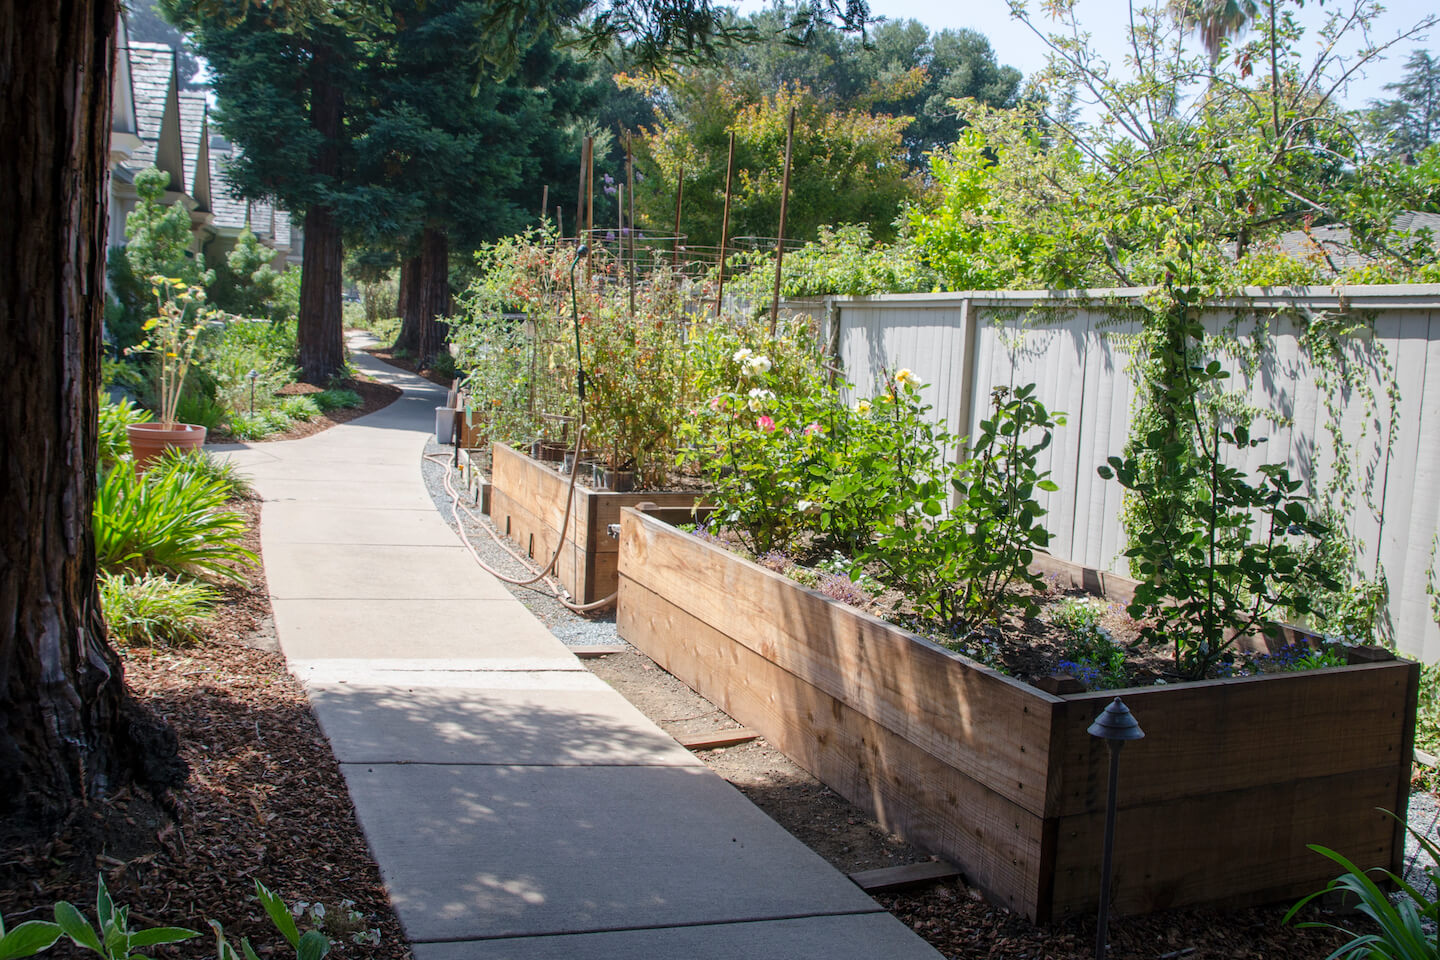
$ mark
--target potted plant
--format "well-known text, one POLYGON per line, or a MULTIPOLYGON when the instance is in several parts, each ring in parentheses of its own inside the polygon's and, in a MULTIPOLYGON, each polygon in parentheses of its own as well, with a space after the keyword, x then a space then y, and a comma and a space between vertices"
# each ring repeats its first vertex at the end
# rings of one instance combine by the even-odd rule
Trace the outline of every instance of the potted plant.
POLYGON ((147 338, 135 349, 156 355, 158 388, 158 422, 127 424, 127 433, 138 469, 142 470, 170 448, 193 449, 205 443, 206 427, 176 422, 176 413, 187 374, 194 358, 199 334, 205 323, 223 316, 216 308, 206 306, 203 287, 188 285, 182 280, 157 276, 152 278, 152 287, 157 303, 157 313, 143 325, 147 338))

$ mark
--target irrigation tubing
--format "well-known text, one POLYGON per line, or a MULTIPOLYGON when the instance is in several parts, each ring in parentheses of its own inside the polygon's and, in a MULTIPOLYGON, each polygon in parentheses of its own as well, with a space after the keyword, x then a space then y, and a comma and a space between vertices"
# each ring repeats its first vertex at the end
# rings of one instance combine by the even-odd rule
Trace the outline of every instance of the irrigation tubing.
POLYGON ((452 483, 453 469, 448 455, 427 454, 426 459, 445 466, 444 487, 451 500, 451 510, 456 528, 467 551, 482 569, 504 582, 514 585, 531 587, 543 581, 555 600, 571 611, 581 613, 602 609, 613 605, 618 594, 614 593, 588 604, 576 604, 565 597, 563 587, 549 576, 556 564, 564 545, 573 499, 574 488, 578 472, 573 465, 581 447, 583 423, 577 433, 575 452, 572 456, 572 469, 564 516, 557 546, 547 563, 532 577, 523 579, 507 576, 484 561, 471 541, 459 514, 461 510, 476 523, 508 554, 526 569, 536 570, 531 560, 507 544, 486 517, 471 510, 462 504, 460 495, 452 483))

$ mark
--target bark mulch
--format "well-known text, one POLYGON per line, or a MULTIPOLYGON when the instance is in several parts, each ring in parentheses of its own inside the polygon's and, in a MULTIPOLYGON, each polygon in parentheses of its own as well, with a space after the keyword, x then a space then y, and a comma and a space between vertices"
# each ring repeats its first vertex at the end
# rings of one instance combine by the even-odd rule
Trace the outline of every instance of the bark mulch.
MULTIPOLYGON (((257 878, 290 902, 323 903, 334 956, 410 960, 411 954, 360 831, 340 770, 309 708, 303 688, 287 674, 283 657, 276 652, 263 576, 257 570, 247 588, 229 588, 200 645, 177 649, 122 649, 126 681, 133 696, 173 726, 191 772, 185 788, 159 801, 139 791, 126 791, 76 810, 57 840, 0 852, 0 913, 8 925, 28 919, 50 919, 52 902, 66 898, 93 919, 97 875, 103 874, 117 904, 129 904, 134 926, 179 925, 202 931, 204 936, 172 948, 155 948, 155 957, 215 957, 214 940, 205 921, 218 920, 232 937, 249 936, 262 957, 287 955, 254 896, 257 878), (379 943, 355 943, 354 934, 379 931, 379 943)), ((248 546, 258 549, 258 502, 232 504, 251 518, 248 546)), ((72 956, 68 947, 58 946, 48 956, 72 956)))

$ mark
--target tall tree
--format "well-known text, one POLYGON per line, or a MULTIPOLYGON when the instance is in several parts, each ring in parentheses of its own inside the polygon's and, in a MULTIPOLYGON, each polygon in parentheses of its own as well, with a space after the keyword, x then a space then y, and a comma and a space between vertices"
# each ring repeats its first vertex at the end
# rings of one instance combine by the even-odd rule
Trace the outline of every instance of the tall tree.
POLYGON ((360 238, 366 247, 389 244, 404 258, 401 279, 406 309, 397 345, 428 361, 442 345, 438 318, 449 314, 449 268, 451 248, 466 251, 537 222, 544 177, 556 174, 554 160, 573 152, 575 145, 559 142, 559 134, 601 99, 590 70, 544 35, 528 38, 514 68, 502 76, 476 75, 454 69, 483 38, 485 3, 467 0, 400 0, 393 6, 399 29, 370 46, 370 55, 360 68, 367 108, 352 119, 357 179, 373 191, 384 191, 398 215, 398 235, 360 238))
MULTIPOLYGON (((172 735, 143 716, 124 692, 120 662, 106 642, 96 585, 90 512, 97 466, 97 406, 104 281, 107 167, 117 0, 0 0, 0 130, 0 163, 7 174, 0 182, 0 349, 12 360, 0 374, 6 402, 0 405, 0 503, 5 504, 0 535, 0 784, 0 831, 11 833, 54 825, 74 802, 103 794, 128 782, 176 783, 183 774, 172 735)), ((324 18, 355 4, 332 0, 275 0, 266 6, 324 18)), ((665 8, 694 18, 697 5, 682 3, 665 8)), ((203 0, 212 9, 223 0, 203 0)))
POLYGON ((346 104, 355 100, 359 81, 354 65, 379 28, 373 20, 357 15, 312 21, 297 18, 284 4, 253 5, 242 0, 170 0, 166 14, 193 30, 193 41, 212 69, 217 102, 216 125, 240 148, 227 173, 238 194, 251 199, 269 199, 303 215, 304 243, 297 341, 302 378, 313 383, 324 383, 342 371, 345 361, 342 327, 343 228, 393 216, 376 197, 358 188, 352 176, 351 136, 346 104))
POLYGON ((1374 101, 1367 112, 1367 120, 1373 134, 1384 143, 1389 152, 1411 158, 1440 141, 1440 61, 1425 50, 1415 49, 1407 60, 1405 72, 1400 81, 1384 85, 1385 89, 1398 94, 1394 99, 1374 101))
POLYGON ((0 233, 0 350, 13 360, 1 370, 0 447, 5 451, 0 486, 5 522, 0 527, 0 783, 0 832, 22 832, 54 825, 76 800, 99 794, 131 779, 173 781, 180 772, 173 748, 125 694, 121 663, 107 644, 99 603, 89 514, 96 481, 97 399, 104 279, 110 78, 114 54, 115 0, 58 0, 52 3, 0 0, 0 128, 6 131, 0 150, 7 176, 0 183, 0 218, 9 226, 0 233))

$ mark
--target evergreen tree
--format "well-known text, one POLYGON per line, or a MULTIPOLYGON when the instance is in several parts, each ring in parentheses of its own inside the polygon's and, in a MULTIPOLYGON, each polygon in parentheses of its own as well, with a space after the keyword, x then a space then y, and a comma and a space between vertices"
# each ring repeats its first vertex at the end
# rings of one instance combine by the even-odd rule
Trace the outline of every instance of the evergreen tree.
POLYGON ((1394 99, 1373 102, 1367 114, 1367 120, 1373 135, 1384 142, 1388 151, 1400 156, 1413 157, 1440 140, 1440 61, 1425 50, 1415 49, 1408 60, 1403 80, 1385 85, 1385 89, 1398 94, 1394 99))

